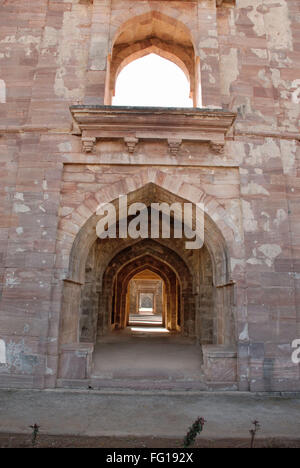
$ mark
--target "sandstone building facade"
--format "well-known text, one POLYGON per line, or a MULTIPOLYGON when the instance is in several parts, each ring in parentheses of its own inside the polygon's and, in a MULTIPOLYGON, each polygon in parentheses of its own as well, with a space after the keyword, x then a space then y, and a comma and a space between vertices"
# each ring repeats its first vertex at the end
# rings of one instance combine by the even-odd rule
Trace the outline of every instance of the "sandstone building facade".
POLYGON ((126 328, 130 299, 129 283, 142 281, 146 272, 152 280, 152 289, 162 280, 163 314, 164 326, 173 332, 193 338, 202 351, 206 387, 213 389, 225 388, 243 391, 300 391, 300 366, 291 360, 293 340, 300 339, 300 160, 299 138, 300 90, 300 3, 296 0, 0 0, 0 349, 0 387, 45 388, 87 386, 92 376, 94 344, 112 330, 126 328), (120 194, 127 195, 130 202, 204 203, 204 246, 198 250, 186 250, 183 239, 98 239, 96 233, 99 203, 116 202, 120 194), (172 61, 183 70, 189 81, 193 109, 119 107, 111 106, 118 74, 130 62, 149 53, 155 53, 172 61))

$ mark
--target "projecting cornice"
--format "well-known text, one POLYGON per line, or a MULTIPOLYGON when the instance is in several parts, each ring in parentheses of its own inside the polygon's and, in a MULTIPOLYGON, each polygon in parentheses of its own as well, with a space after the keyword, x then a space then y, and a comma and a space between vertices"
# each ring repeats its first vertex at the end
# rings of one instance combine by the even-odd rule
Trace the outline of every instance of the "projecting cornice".
MULTIPOLYGON (((223 6, 224 5, 228 5, 235 6, 236 0, 215 0, 216 6, 219 7, 223 6)), ((94 2, 94 0, 79 0, 79 3, 82 4, 93 4, 94 2)), ((202 0, 190 0, 191 3, 196 3, 200 1, 200 4, 202 0)), ((173 1, 179 1, 177 0, 169 0, 170 2, 173 1)), ((142 1, 144 0, 139 0, 142 1)))
POLYGON ((219 7, 227 5, 235 6, 236 2, 236 0, 216 0, 216 6, 219 7))
POLYGON ((167 140, 171 154, 175 154, 183 140, 189 140, 209 143, 213 152, 221 152, 224 146, 226 134, 232 126, 236 117, 235 113, 219 109, 177 108, 139 107, 96 106, 75 105, 70 107, 77 133, 82 136, 83 151, 87 153, 93 152, 96 141, 102 139, 123 139, 130 153, 134 152, 139 140, 167 140))

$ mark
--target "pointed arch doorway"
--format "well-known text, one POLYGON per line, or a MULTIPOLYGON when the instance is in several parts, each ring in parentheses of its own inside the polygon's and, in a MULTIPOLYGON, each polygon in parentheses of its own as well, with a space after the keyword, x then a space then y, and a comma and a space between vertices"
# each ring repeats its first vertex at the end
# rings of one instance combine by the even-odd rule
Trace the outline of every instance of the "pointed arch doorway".
POLYGON ((129 282, 126 297, 126 305, 127 325, 163 326, 165 323, 165 286, 162 278, 156 273, 146 268, 142 271, 135 274, 129 282))
MULTIPOLYGON (((224 239, 211 218, 207 217, 205 225, 205 243, 201 249, 188 251, 185 247, 185 239, 167 238, 147 239, 98 239, 95 235, 95 227, 98 217, 91 217, 80 231, 74 243, 70 265, 78 280, 66 279, 65 284, 61 336, 62 355, 61 378, 75 374, 69 366, 71 352, 73 361, 79 359, 76 348, 95 350, 90 357, 88 370, 79 369, 77 375, 86 375, 95 387, 143 385, 146 380, 148 387, 159 385, 163 388, 181 384, 185 388, 203 388, 202 367, 202 347, 213 345, 220 346, 233 344, 235 339, 232 315, 232 299, 233 285, 226 280, 228 273, 228 257, 224 248, 224 239), (135 324, 130 327, 128 307, 128 285, 135 276, 149 270, 163 280, 163 322, 159 330, 142 329, 135 324), (224 277, 225 284, 220 284, 224 277)), ((128 202, 143 201, 147 207, 150 202, 182 202, 186 201, 151 182, 128 194, 128 202)), ((227 359, 226 350, 220 354, 219 347, 211 359, 227 359)))
POLYGON ((193 280, 187 265, 176 253, 166 246, 152 240, 143 240, 128 247, 115 256, 108 265, 103 277, 102 301, 99 309, 97 339, 93 356, 92 383, 96 386, 107 385, 152 388, 169 388, 175 385, 184 385, 192 381, 198 386, 204 387, 204 379, 201 364, 201 350, 194 335, 188 336, 188 331, 181 327, 181 322, 193 322, 194 307, 190 299, 193 280), (146 302, 142 304, 140 294, 146 294, 146 302), (152 302, 148 297, 152 294, 152 302))

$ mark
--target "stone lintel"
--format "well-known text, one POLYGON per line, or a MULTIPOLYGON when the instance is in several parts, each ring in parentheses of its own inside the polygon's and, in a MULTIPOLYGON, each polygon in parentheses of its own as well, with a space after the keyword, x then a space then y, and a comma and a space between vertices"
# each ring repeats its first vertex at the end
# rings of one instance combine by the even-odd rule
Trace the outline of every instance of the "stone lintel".
MULTIPOLYGON (((224 5, 230 5, 234 6, 236 4, 236 0, 215 0, 216 7, 220 7, 224 5)), ((82 4, 93 4, 94 2, 94 0, 79 0, 79 3, 82 4)), ((192 2, 196 2, 199 0, 189 0, 192 2)), ((139 0, 142 1, 144 0, 139 0)))

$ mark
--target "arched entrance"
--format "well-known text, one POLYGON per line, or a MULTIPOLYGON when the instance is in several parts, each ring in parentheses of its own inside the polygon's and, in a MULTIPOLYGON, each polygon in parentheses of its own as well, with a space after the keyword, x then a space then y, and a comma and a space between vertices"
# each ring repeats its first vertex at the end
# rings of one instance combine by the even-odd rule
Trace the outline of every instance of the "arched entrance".
MULTIPOLYGON (((162 372, 164 379, 169 380, 180 378, 191 380, 193 373, 200 379, 202 361, 201 350, 208 345, 234 345, 235 339, 232 304, 233 284, 228 281, 220 287, 220 280, 227 277, 229 269, 227 264, 228 256, 224 248, 224 239, 213 221, 205 214, 205 242, 202 248, 189 250, 185 247, 186 238, 174 238, 174 216, 170 238, 113 238, 99 239, 95 234, 98 215, 89 219, 77 236, 73 246, 70 265, 73 278, 68 278, 65 282, 61 329, 61 344, 62 354, 61 377, 68 376, 67 359, 63 358, 65 351, 70 354, 77 343, 82 353, 87 352, 89 364, 84 376, 95 381, 123 374, 118 366, 125 358, 124 340, 128 340, 130 282, 137 276, 147 271, 159 277, 163 283, 163 326, 167 339, 163 343, 170 346, 162 352, 167 356, 175 342, 169 342, 172 338, 180 339, 180 347, 184 343, 191 352, 187 353, 186 360, 196 363, 188 376, 184 371, 185 363, 177 361, 178 349, 172 350, 173 364, 165 363, 163 367, 177 369, 172 375, 162 372), (120 360, 117 355, 118 342, 121 347, 120 360), (115 367, 115 373, 108 372, 107 365, 111 370, 115 367), (108 349, 113 349, 113 354, 108 353, 108 349), (112 354, 116 358, 111 361, 112 354)), ((128 194, 128 203, 142 202, 148 207, 151 202, 183 203, 187 201, 151 182, 128 194)), ((155 368, 159 375, 159 359, 155 359, 155 368)), ((135 337, 136 333, 131 333, 129 342, 135 337)), ((133 378, 146 377, 137 373, 133 378)), ((128 356, 133 363, 130 347, 128 356)), ((151 366, 150 377, 154 372, 151 366)), ((160 341, 164 337, 159 335, 160 341)))
MULTIPOLYGON (((188 316, 194 313, 194 308, 186 305, 186 314, 185 321, 181 315, 184 313, 183 296, 192 298, 193 279, 190 271, 185 263, 179 255, 168 247, 151 239, 145 239, 126 248, 114 257, 110 262, 103 276, 103 287, 100 302, 98 321, 98 336, 104 335, 109 328, 124 328, 128 321, 127 302, 128 286, 132 278, 138 273, 142 272, 146 269, 154 273, 162 279, 164 284, 164 323, 167 328, 172 331, 182 331, 182 333, 188 333, 187 323, 189 322, 188 316), (178 324, 186 322, 186 329, 182 328, 178 324)), ((192 330, 188 330, 190 334, 194 334, 192 330)))

